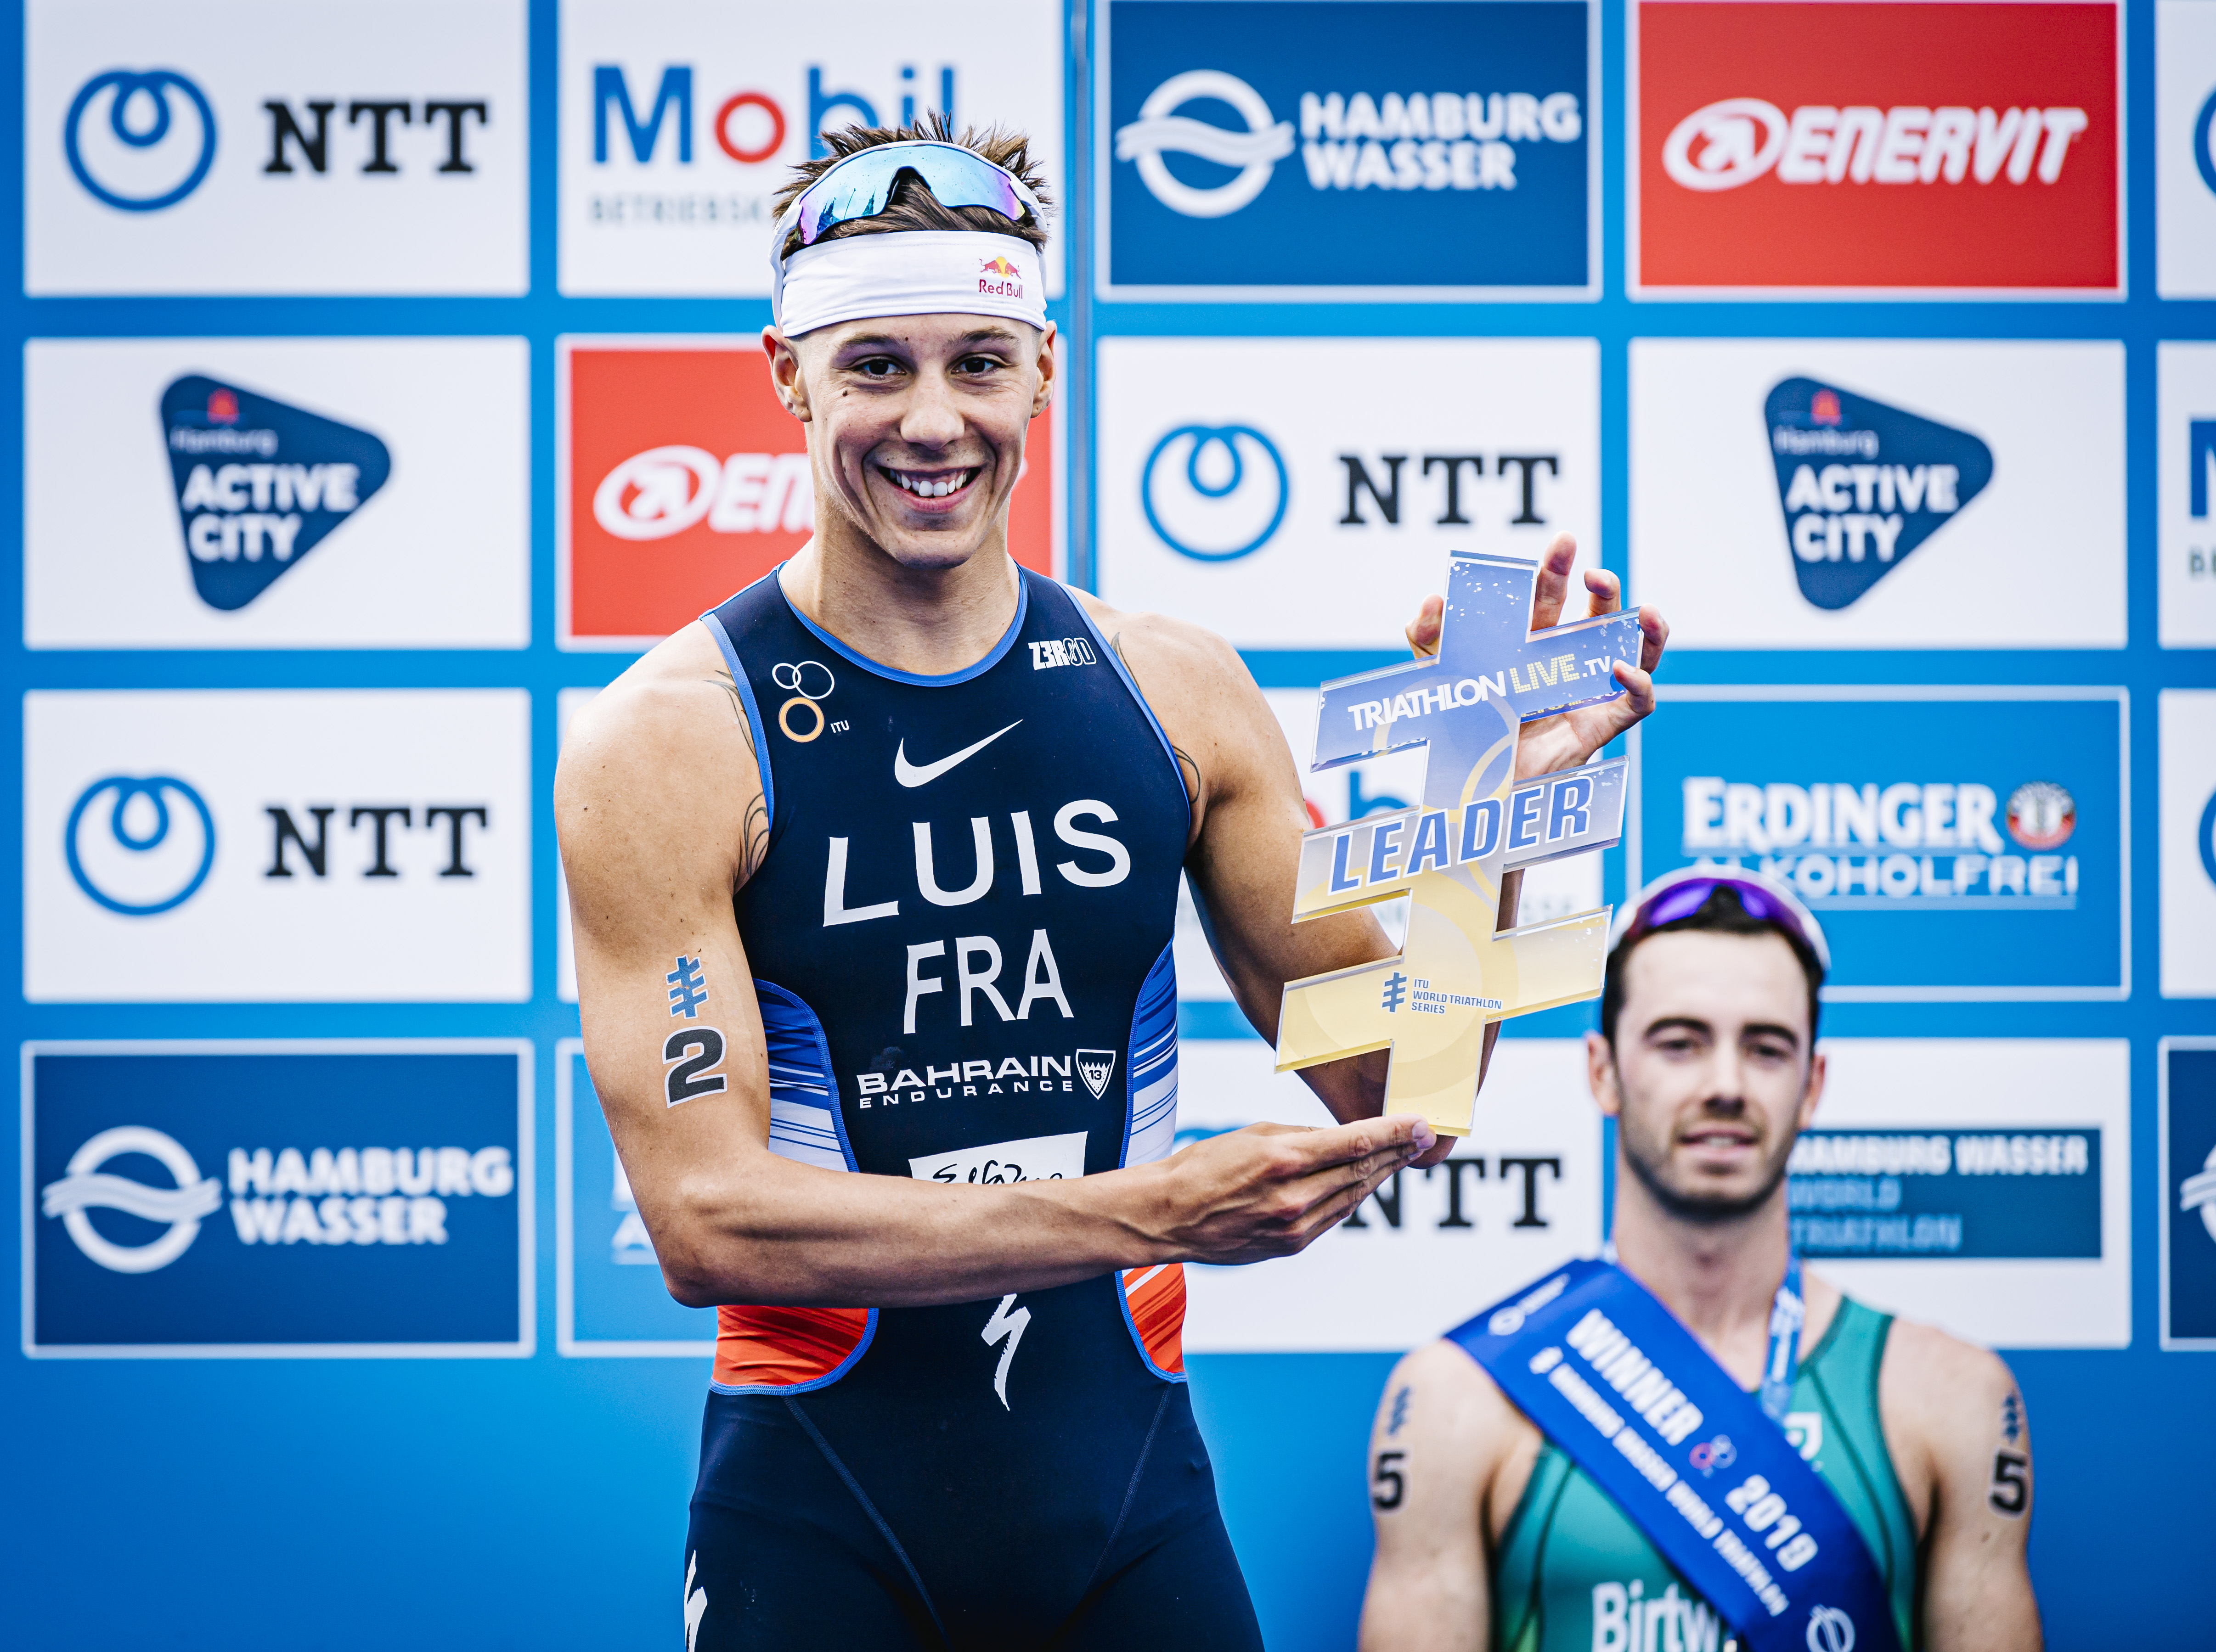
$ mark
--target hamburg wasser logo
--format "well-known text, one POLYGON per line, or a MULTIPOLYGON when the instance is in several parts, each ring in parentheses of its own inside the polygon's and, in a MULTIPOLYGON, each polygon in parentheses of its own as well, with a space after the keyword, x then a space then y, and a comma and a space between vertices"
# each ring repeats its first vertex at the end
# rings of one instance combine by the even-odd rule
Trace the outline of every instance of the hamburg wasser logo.
POLYGON ((1794 570, 1803 596, 1819 609, 1839 610, 1853 605, 1981 493, 1993 476, 1992 451, 1975 435, 1807 378, 1791 378, 1780 382, 1766 398, 1765 415, 1794 570))
POLYGON ((200 1220, 223 1207, 222 1186, 214 1177, 204 1177, 188 1150, 169 1135, 146 1127, 127 1126, 102 1130, 83 1145, 67 1162, 65 1176, 43 1188, 42 1209, 46 1217, 58 1217, 80 1252, 99 1266, 114 1272, 143 1274, 166 1267, 193 1244, 200 1230, 200 1220), (114 1209, 166 1227, 163 1232, 143 1244, 121 1244, 98 1232, 87 1213, 93 1208, 114 1209), (104 1170, 108 1162, 130 1154, 151 1158, 169 1173, 174 1186, 165 1188, 104 1170))
POLYGON ((389 449, 378 436, 201 375, 188 375, 175 380, 163 394, 161 413, 190 569, 196 590, 208 606, 225 611, 244 608, 384 487, 391 468, 389 449))

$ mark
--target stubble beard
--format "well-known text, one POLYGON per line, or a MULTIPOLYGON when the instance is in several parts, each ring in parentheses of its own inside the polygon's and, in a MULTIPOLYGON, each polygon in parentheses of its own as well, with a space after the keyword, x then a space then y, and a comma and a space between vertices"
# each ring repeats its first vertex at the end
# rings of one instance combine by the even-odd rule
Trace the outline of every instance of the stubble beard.
MULTIPOLYGON (((1795 1132, 1788 1132, 1771 1153, 1758 1188, 1745 1194, 1689 1191, 1668 1182, 1668 1143, 1654 1144, 1630 1123, 1633 1109, 1626 1106, 1618 1115, 1618 1128, 1626 1161, 1640 1184, 1665 1211, 1677 1219, 1697 1225, 1720 1226, 1739 1221, 1763 1207, 1770 1201, 1786 1176, 1795 1132)), ((1622 1076, 1618 1072, 1618 1094, 1623 1095, 1622 1076)))

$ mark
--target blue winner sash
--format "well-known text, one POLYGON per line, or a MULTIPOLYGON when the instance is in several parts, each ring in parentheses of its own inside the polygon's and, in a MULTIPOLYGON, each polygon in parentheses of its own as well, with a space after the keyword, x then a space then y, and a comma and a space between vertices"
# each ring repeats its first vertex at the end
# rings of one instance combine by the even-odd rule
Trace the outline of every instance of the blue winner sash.
POLYGON ((1530 1418, 1598 1484, 1755 1652, 1900 1652, 1886 1591, 1865 1541, 1834 1495, 1751 1396, 1739 1387, 1659 1301, 1622 1269, 1604 1261, 1573 1262, 1449 1333, 1530 1418))

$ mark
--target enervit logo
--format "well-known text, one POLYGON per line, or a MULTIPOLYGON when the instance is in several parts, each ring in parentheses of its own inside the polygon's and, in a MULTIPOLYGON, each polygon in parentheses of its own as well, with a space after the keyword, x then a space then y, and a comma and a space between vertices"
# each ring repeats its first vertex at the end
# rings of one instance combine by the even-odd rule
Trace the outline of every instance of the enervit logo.
POLYGON ((125 212, 155 212, 175 205, 193 193, 206 176, 216 155, 219 132, 212 106, 196 84, 175 70, 132 71, 116 69, 96 76, 84 84, 73 99, 65 123, 64 149, 71 173, 86 191, 108 206, 125 212))
POLYGON ((1246 556, 1268 542, 1283 521, 1290 494, 1287 469, 1275 445, 1260 431, 1245 425, 1216 427, 1191 425, 1174 428, 1158 439, 1148 458, 1141 479, 1142 502, 1148 523, 1165 544, 1184 556, 1203 562, 1228 562, 1246 556))
POLYGON ((1840 610, 1856 603, 1979 494, 1991 480, 1994 465, 1990 447, 1975 435, 1813 379, 1792 377, 1775 385, 1766 400, 1765 413, 1792 563, 1802 596, 1819 609, 1840 610))
POLYGON ((1291 155, 1295 144, 1293 124, 1276 120, 1265 100, 1246 83, 1218 70, 1194 70, 1173 76, 1159 85, 1140 105, 1139 118, 1116 132, 1115 157, 1136 162, 1138 174, 1150 193, 1171 210, 1191 218, 1218 218, 1234 212, 1250 203, 1270 182, 1276 162, 1291 155), (1230 181, 1213 187, 1196 187, 1176 179, 1163 159, 1164 151, 1191 155, 1239 170, 1230 181), (1176 113, 1185 104, 1203 98, 1228 103, 1247 124, 1243 133, 1176 113))
POLYGON ((593 496, 594 521, 617 538, 641 543, 668 537, 705 521, 711 532, 807 532, 812 530, 812 491, 807 452, 736 453, 721 461, 703 448, 668 445, 649 450, 620 462, 601 479, 593 496))
POLYGON ((2078 107, 1992 108, 1804 105, 1788 118, 1778 107, 1757 98, 1737 97, 1716 101, 1688 114, 1672 131, 1662 147, 1663 169, 1678 185, 1703 193, 1736 188, 1770 173, 1788 185, 1961 183, 1967 176, 1988 186, 2004 175, 2010 184, 2059 181, 2072 140, 2087 129, 2088 114, 2078 107))
POLYGON ((226 611, 244 608, 301 560, 382 488, 391 473, 390 451, 372 433, 209 378, 189 374, 169 384, 161 401, 162 416, 189 567, 197 593, 209 607, 226 611))
POLYGON ((43 1188, 42 1209, 47 1218, 59 1217, 78 1250, 98 1266, 119 1273, 144 1274, 168 1266, 189 1248, 200 1233, 200 1219, 222 1207, 222 1188, 216 1178, 204 1177, 188 1151, 171 1137, 151 1128, 127 1125, 102 1131, 86 1142, 67 1162, 65 1176, 43 1188), (139 1245, 120 1244, 98 1233, 87 1213, 92 1208, 112 1208, 168 1227, 162 1236, 139 1245), (130 1153, 154 1158, 169 1173, 175 1186, 165 1189, 102 1170, 108 1162, 130 1153))
POLYGON ((212 816, 199 793, 183 780, 169 776, 132 777, 116 775, 99 780, 85 789, 74 803, 65 832, 65 854, 72 879, 86 896, 108 911, 128 917, 156 916, 182 905, 201 887, 214 863, 217 836, 212 816))

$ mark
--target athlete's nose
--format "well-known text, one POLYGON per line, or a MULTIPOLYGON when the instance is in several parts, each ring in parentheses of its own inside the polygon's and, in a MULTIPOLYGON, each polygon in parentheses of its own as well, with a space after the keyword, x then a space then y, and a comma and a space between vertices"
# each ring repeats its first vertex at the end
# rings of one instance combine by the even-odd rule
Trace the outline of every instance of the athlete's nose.
POLYGON ((926 372, 919 375, 904 410, 899 431, 902 440, 920 448, 944 448, 961 439, 966 424, 955 401, 953 391, 942 373, 926 372))

